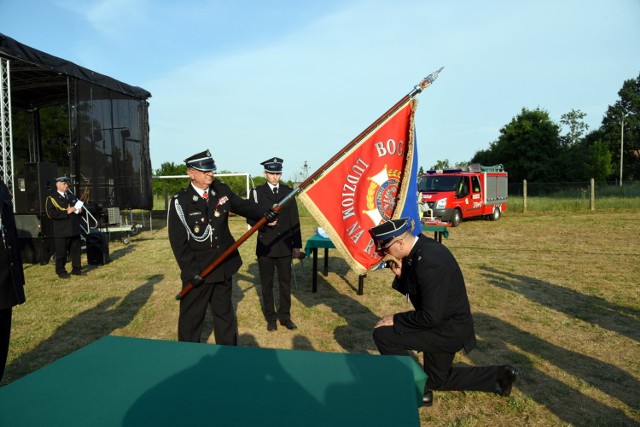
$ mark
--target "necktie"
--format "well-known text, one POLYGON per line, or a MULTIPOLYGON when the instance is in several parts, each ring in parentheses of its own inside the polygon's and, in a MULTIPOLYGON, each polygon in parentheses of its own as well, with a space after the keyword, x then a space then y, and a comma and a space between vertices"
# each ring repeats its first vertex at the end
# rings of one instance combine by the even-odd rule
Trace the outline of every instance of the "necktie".
POLYGON ((278 190, 277 187, 273 187, 273 194, 276 195, 277 195, 278 190))
POLYGON ((208 196, 209 198, 208 191, 205 191, 202 196, 204 199, 208 201, 208 196))

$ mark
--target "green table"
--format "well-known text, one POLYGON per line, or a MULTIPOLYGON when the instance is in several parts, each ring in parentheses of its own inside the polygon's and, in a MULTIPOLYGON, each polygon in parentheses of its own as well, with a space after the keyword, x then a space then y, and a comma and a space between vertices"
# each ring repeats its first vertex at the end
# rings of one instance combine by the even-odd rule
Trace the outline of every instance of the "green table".
POLYGON ((448 226, 440 225, 424 225, 423 223, 422 227, 422 231, 425 232, 434 232, 434 239, 441 243, 442 241, 442 237, 448 238, 449 235, 448 226))
MULTIPOLYGON (((328 262, 329 258, 328 253, 330 248, 335 248, 335 246, 329 238, 325 238, 317 234, 308 239, 305 245, 305 253, 307 256, 312 255, 312 293, 317 293, 318 249, 323 247, 324 251, 324 267, 323 272, 324 276, 328 276, 328 262)), ((357 295, 363 295, 364 281, 365 275, 359 275, 357 295)))
POLYGON ((324 248, 324 267, 323 272, 324 276, 328 276, 328 271, 329 249, 336 247, 329 238, 325 238, 317 234, 308 239, 305 245, 305 253, 307 256, 312 255, 312 293, 317 293, 317 282, 318 260, 318 248, 324 248))
POLYGON ((0 426, 66 426, 262 426, 267 425, 290 426, 420 426, 418 411, 426 378, 420 366, 410 357, 249 348, 107 336, 16 381, 0 388, 0 426))

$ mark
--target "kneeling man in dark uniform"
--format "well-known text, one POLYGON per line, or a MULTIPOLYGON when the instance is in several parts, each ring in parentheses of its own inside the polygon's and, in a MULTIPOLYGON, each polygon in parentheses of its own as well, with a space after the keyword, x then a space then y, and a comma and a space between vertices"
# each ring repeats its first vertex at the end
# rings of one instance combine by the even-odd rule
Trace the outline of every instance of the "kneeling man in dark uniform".
POLYGON ((423 401, 424 406, 431 406, 433 399, 433 390, 481 391, 498 393, 502 396, 509 396, 517 376, 517 369, 509 365, 474 367, 451 367, 455 354, 463 348, 468 354, 476 345, 476 337, 463 275, 455 258, 445 246, 422 234, 413 236, 410 218, 401 218, 383 223, 370 229, 381 256, 390 255, 396 260, 389 261, 390 269, 395 275, 392 288, 407 296, 414 307, 414 311, 385 315, 375 326, 373 336, 376 346, 382 355, 409 355, 410 350, 424 352, 424 367, 428 376, 423 401))

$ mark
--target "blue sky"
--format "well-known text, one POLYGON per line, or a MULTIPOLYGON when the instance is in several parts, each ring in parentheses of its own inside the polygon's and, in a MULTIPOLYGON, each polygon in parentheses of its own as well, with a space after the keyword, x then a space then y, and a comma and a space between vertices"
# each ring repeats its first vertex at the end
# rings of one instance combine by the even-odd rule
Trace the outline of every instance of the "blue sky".
POLYGON ((466 1, 405 0, 383 1, 349 0, 286 1, 156 0, 0 0, 0 32, 25 44, 151 92, 150 111, 152 168, 168 161, 177 162, 208 147, 212 152, 219 169, 262 175, 261 161, 276 156, 284 158, 284 179, 291 179, 301 173, 305 160, 312 173, 416 85, 426 74, 445 66, 436 83, 418 96, 419 104, 416 119, 420 165, 427 168, 439 160, 466 161, 499 137, 499 130, 524 109, 543 108, 558 124, 561 115, 577 108, 587 114, 585 122, 593 129, 598 128, 608 106, 614 104, 624 81, 640 75, 640 0, 526 0, 466 1))

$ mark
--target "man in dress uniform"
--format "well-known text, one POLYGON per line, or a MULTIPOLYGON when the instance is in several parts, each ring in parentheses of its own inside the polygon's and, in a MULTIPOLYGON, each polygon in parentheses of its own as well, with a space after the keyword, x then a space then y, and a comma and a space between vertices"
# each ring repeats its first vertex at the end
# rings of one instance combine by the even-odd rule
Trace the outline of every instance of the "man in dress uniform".
POLYGON ((182 287, 190 283, 195 287, 180 300, 180 308, 178 324, 178 341, 200 342, 207 306, 211 307, 216 344, 229 345, 237 345, 237 323, 232 300, 232 277, 239 269, 242 264, 239 252, 235 250, 205 278, 201 277, 200 273, 236 242, 229 229, 228 219, 231 212, 256 221, 266 216, 268 222, 273 222, 279 214, 271 209, 265 209, 254 202, 240 198, 224 183, 214 178, 216 166, 209 149, 185 159, 187 172, 192 182, 189 186, 172 197, 168 210, 168 233, 171 247, 181 271, 182 287))
POLYGON ((12 314, 12 308, 25 302, 23 265, 21 257, 13 209, 12 197, 4 182, 0 179, 0 381, 3 376, 9 349, 12 314))
POLYGON ((392 288, 407 296, 414 307, 414 311, 385 315, 375 326, 373 337, 380 354, 391 355, 409 355, 409 350, 424 352, 424 367, 428 376, 423 401, 424 406, 431 406, 433 399, 432 390, 460 390, 494 392, 504 396, 509 396, 518 373, 517 369, 509 365, 476 367, 451 367, 455 354, 463 348, 469 353, 476 345, 476 337, 463 275, 455 258, 445 246, 422 234, 413 237, 410 218, 402 218, 385 222, 370 229, 378 250, 381 256, 390 255, 389 267, 395 275, 392 288))
MULTIPOLYGON (((277 220, 261 228, 258 232, 256 251, 259 268, 262 292, 264 313, 267 323, 267 330, 274 332, 277 328, 277 321, 288 329, 293 330, 298 328, 291 319, 291 293, 292 259, 300 257, 302 243, 298 210, 294 197, 289 203, 283 205, 277 220), (279 289, 279 304, 276 310, 274 298, 274 274, 277 269, 279 289)), ((250 197, 266 209, 276 204, 294 190, 290 186, 280 183, 283 167, 283 159, 276 157, 260 162, 264 167, 264 175, 267 180, 266 183, 253 189, 250 197)), ((253 225, 256 221, 247 221, 253 225)))
POLYGON ((71 274, 76 275, 81 275, 81 250, 80 227, 80 219, 79 214, 83 211, 81 206, 75 207, 78 203, 78 199, 74 194, 69 191, 69 178, 63 176, 56 179, 56 189, 46 199, 45 203, 47 216, 52 219, 55 248, 55 272, 59 277, 65 279, 70 277, 65 267, 67 256, 67 251, 70 255, 72 267, 71 274))

